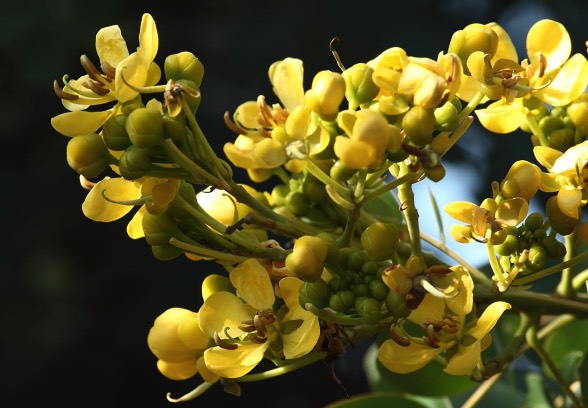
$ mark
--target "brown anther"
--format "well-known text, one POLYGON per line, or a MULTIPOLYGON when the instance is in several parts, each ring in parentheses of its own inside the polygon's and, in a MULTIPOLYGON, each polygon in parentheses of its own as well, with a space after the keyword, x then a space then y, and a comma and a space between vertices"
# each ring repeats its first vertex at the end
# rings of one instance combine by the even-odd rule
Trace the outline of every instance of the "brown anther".
POLYGON ((261 337, 255 334, 251 333, 247 335, 246 338, 251 341, 258 344, 262 344, 266 342, 268 339, 265 337, 261 337))
POLYGON ((223 117, 225 124, 229 129, 230 130, 239 135, 246 135, 247 133, 242 129, 235 124, 231 119, 228 111, 226 111, 223 117))
POLYGON ((171 79, 167 82, 164 93, 164 98, 169 101, 173 102, 177 99, 176 98, 180 96, 184 89, 182 85, 180 83, 176 83, 171 79))
POLYGON ((457 333, 459 330, 456 326, 444 325, 443 324, 442 328, 445 332, 450 333, 457 333))
POLYGON ((82 175, 79 176, 80 185, 86 190, 90 191, 96 184, 96 183, 89 180, 86 177, 82 175))
POLYGON ((289 111, 283 108, 278 104, 274 104, 273 106, 272 104, 272 109, 271 113, 273 118, 276 123, 280 124, 284 124, 286 121, 289 115, 289 111))
POLYGON ((54 80, 53 86, 55 94, 61 99, 67 100, 71 100, 71 101, 79 99, 78 95, 71 94, 64 91, 60 88, 58 83, 57 80, 54 80))
POLYGON ((425 327, 426 338, 426 342, 430 347, 435 348, 439 348, 439 344, 440 340, 435 329, 434 325, 429 325, 425 327))
POLYGON ((451 55, 451 69, 448 77, 447 78, 447 82, 453 82, 454 78, 455 78, 457 73, 461 73, 461 69, 458 58, 454 55, 451 55))
POLYGON ((260 336, 264 336, 267 332, 267 330, 262 320, 262 317, 258 314, 256 314, 253 319, 255 328, 260 336))
POLYGON ((253 332, 257 330, 255 326, 245 326, 239 325, 238 328, 243 331, 248 333, 253 332))
POLYGON ((411 342, 409 338, 403 335, 399 330, 395 324, 391 324, 389 332, 392 339, 392 340, 402 347, 406 347, 410 346, 411 342))
POLYGON ((241 324, 251 326, 255 325, 254 324, 254 323, 253 319, 248 319, 250 320, 245 320, 241 321, 241 324))
POLYGON ((257 99, 257 104, 260 112, 260 116, 258 119, 258 123, 263 127, 273 127, 273 123, 271 111, 263 95, 259 95, 257 99))
POLYGON ((546 58, 543 53, 540 52, 539 55, 539 70, 538 75, 541 79, 544 75, 547 67, 547 62, 546 58))
POLYGON ((220 337, 216 331, 214 333, 214 340, 216 345, 224 349, 230 350, 234 350, 237 349, 238 345, 234 343, 229 343, 220 338, 220 337))
POLYGON ((259 133, 262 137, 267 138, 271 138, 271 131, 265 128, 261 127, 259 127, 258 130, 259 133))
POLYGON ((506 78, 501 81, 501 84, 506 88, 510 88, 516 85, 517 85, 521 78, 521 76, 517 75, 515 75, 509 78, 506 78))
POLYGON ((429 267, 426 271, 426 275, 433 277, 440 277, 445 276, 453 272, 449 267, 442 265, 434 265, 429 267))
POLYGON ((100 66, 100 67, 102 71, 106 76, 105 80, 106 79, 110 81, 111 81, 115 78, 116 72, 116 68, 112 66, 107 62, 102 62, 100 66))
POLYGON ((85 80, 82 85, 87 88, 94 92, 96 94, 102 96, 106 95, 110 92, 109 89, 105 88, 102 83, 90 79, 85 80))
POLYGON ((82 66, 90 78, 95 81, 100 82, 105 82, 106 80, 105 79, 100 72, 87 56, 85 54, 80 57, 80 61, 82 66))

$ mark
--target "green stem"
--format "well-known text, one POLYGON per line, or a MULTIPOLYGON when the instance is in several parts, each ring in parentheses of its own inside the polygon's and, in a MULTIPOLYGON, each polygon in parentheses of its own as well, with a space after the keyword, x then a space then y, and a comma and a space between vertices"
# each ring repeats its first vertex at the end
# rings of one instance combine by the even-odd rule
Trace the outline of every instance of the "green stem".
POLYGON ((490 238, 486 243, 487 255, 489 262, 495 277, 497 278, 498 282, 505 283, 506 279, 505 274, 497 258, 494 250, 494 246, 490 242, 490 238))
POLYGON ((536 120, 531 114, 527 114, 526 119, 530 129, 538 138, 541 145, 544 146, 548 146, 549 144, 547 139, 544 133, 538 124, 536 120))
POLYGON ((301 357, 290 363, 276 368, 259 373, 249 374, 239 378, 234 379, 234 381, 242 383, 260 381, 280 376, 312 364, 324 358, 325 353, 321 352, 311 352, 302 357, 301 357))
POLYGON ((561 271, 566 268, 576 265, 584 261, 588 260, 588 251, 586 251, 568 260, 561 263, 545 269, 536 273, 531 274, 522 278, 517 279, 513 281, 512 285, 524 285, 528 283, 532 282, 550 275, 561 271))
MULTIPOLYGON (((572 281, 573 273, 572 267, 567 267, 562 270, 562 272, 559 283, 556 289, 556 293, 561 296, 567 298, 571 298, 574 294, 574 290, 572 285, 572 281)), ((573 258, 575 251, 575 243, 577 235, 575 229, 574 232, 570 234, 565 236, 564 241, 565 239, 566 254, 564 257, 564 261, 568 261, 573 258)))
POLYGON ((353 208, 349 211, 345 228, 341 236, 337 240, 337 244, 341 247, 349 247, 353 237, 360 217, 361 211, 361 203, 356 203, 353 208))
POLYGON ((199 245, 191 244, 182 241, 172 237, 169 242, 172 245, 188 252, 208 258, 211 258, 216 260, 232 262, 236 263, 240 263, 245 261, 251 257, 235 255, 220 251, 215 250, 205 247, 199 245))
POLYGON ((257 213, 250 213, 245 216, 245 223, 253 225, 257 225, 281 234, 287 236, 297 238, 304 235, 314 235, 319 232, 306 227, 306 224, 296 225, 292 223, 282 223, 262 216, 257 213))
POLYGON ((344 325, 374 325, 380 322, 383 316, 380 313, 376 312, 363 317, 350 317, 327 310, 318 308, 311 303, 306 303, 305 308, 316 316, 320 319, 334 323, 344 325))
POLYGON ((572 280, 572 286, 575 292, 577 292, 581 290, 582 289, 587 289, 588 291, 588 286, 587 288, 586 284, 588 280, 588 269, 586 269, 575 276, 572 280))
POLYGON ((306 163, 305 169, 311 174, 324 184, 327 185, 331 185, 340 195, 345 196, 349 193, 347 187, 338 182, 333 179, 328 175, 321 169, 311 160, 307 160, 306 163))
POLYGON ((201 395, 216 383, 204 382, 190 392, 184 395, 179 398, 175 399, 171 397, 171 393, 167 393, 166 397, 168 401, 173 403, 189 401, 201 395))
POLYGON ((499 296, 499 299, 511 303, 514 307, 531 312, 534 311, 549 314, 560 314, 565 313, 584 317, 588 317, 588 299, 584 298, 578 300, 574 300, 556 297, 552 295, 526 291, 510 290, 499 296))
MULTIPOLYGON (((409 234, 411 245, 411 255, 416 256, 424 260, 422 250, 420 236, 420 229, 418 221, 419 215, 414 202, 414 194, 412 188, 412 182, 404 182, 398 186, 398 197, 401 203, 402 210, 406 223, 409 234)), ((396 179, 398 180, 409 174, 406 163, 402 163, 400 167, 400 176, 396 179)))
POLYGON ((527 332, 526 338, 529 345, 540 357, 543 362, 547 365, 557 381, 560 385, 565 393, 573 402, 575 407, 582 407, 584 406, 582 402, 570 388, 557 366, 555 364, 551 357, 543 347, 537 335, 537 329, 536 325, 532 325, 527 332))
POLYGON ((372 191, 364 196, 362 202, 365 203, 375 198, 396 188, 405 183, 411 183, 419 178, 419 175, 415 173, 408 173, 372 191))
POLYGON ((250 194, 240 185, 231 179, 227 180, 228 184, 226 191, 230 193, 237 201, 244 204, 253 210, 265 216, 270 219, 286 224, 291 223, 291 220, 273 211, 272 209, 256 199, 250 194))
POLYGON ((208 172, 193 161, 180 150, 175 144, 172 139, 166 139, 161 146, 168 157, 174 162, 190 174, 196 183, 211 185, 216 186, 221 182, 217 178, 208 172))
POLYGON ((458 115, 458 123, 460 123, 461 124, 464 119, 469 116, 480 103, 486 95, 483 92, 479 91, 477 93, 470 101, 462 110, 458 115))

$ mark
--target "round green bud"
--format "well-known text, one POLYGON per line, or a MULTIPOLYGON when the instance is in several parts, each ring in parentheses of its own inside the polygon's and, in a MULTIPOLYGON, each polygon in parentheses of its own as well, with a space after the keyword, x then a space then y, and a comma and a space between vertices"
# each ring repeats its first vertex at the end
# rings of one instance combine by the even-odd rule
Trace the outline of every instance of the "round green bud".
POLYGON ((531 270, 535 271, 539 271, 544 267, 547 257, 547 252, 542 246, 534 244, 529 250, 529 254, 526 262, 527 266, 529 266, 531 270))
POLYGON ((400 295, 397 291, 389 291, 386 297, 385 302, 386 307, 390 313, 394 316, 398 318, 407 317, 411 313, 411 309, 406 304, 405 296, 400 295))
POLYGON ((184 139, 189 131, 186 126, 184 121, 183 116, 171 117, 167 114, 163 116, 163 129, 165 137, 171 139, 175 142, 181 144, 184 139))
POLYGON ((164 72, 167 80, 171 79, 177 82, 179 80, 188 80, 194 82, 194 89, 199 89, 201 85, 204 73, 204 67, 200 60, 193 54, 189 52, 181 52, 179 53, 170 55, 165 59, 164 66, 164 72))
POLYGON ((374 261, 381 261, 393 258, 399 243, 399 233, 397 228, 393 224, 380 222, 375 222, 367 227, 362 233, 360 239, 362 246, 367 253, 369 258, 374 261))
POLYGON ((549 135, 556 130, 564 128, 564 124, 562 119, 556 116, 549 115, 549 116, 542 117, 538 123, 541 129, 545 135, 549 135))
POLYGON ((541 241, 541 245, 546 251, 548 257, 552 259, 562 259, 566 255, 567 251, 565 245, 552 236, 545 236, 541 241))
POLYGON ((152 246, 161 246, 169 244, 169 241, 172 236, 172 231, 177 227, 174 220, 165 213, 156 215, 146 212, 145 213, 142 220, 142 225, 147 243, 152 246))
POLYGON ((293 214, 298 216, 302 216, 307 214, 310 210, 310 201, 306 195, 300 192, 295 191, 291 191, 286 197, 286 208, 293 214))
POLYGON ((373 261, 366 261, 362 266, 362 273, 363 273, 367 275, 374 275, 378 272, 379 266, 377 262, 373 261))
POLYGON ((349 281, 345 278, 341 276, 334 276, 328 283, 329 289, 333 292, 337 292, 343 290, 345 290, 349 288, 349 281))
POLYGON ((355 284, 352 289, 354 293, 357 297, 364 296, 368 296, 369 292, 368 286, 367 284, 362 282, 362 283, 355 284))
POLYGON ((569 217, 560 209, 557 203, 557 196, 552 196, 547 200, 546 207, 546 212, 548 219, 549 217, 551 227, 558 233, 564 236, 571 234, 579 223, 579 208, 578 211, 578 218, 569 217))
POLYGON ((461 100, 456 96, 454 96, 447 102, 453 104, 457 111, 457 112, 461 112, 463 108, 461 100))
POLYGON ((354 306, 356 313, 363 317, 369 315, 373 313, 380 313, 380 302, 372 298, 364 296, 360 296, 355 299, 354 306))
POLYGON ((458 111, 455 105, 448 101, 440 107, 434 109, 435 121, 435 129, 442 132, 451 131, 455 130, 459 124, 458 117, 458 111))
POLYGON ((337 181, 342 182, 348 181, 355 173, 356 175, 357 170, 347 167, 341 160, 337 160, 330 169, 329 173, 332 178, 337 181))
POLYGON ((313 203, 320 203, 325 201, 328 197, 328 195, 325 188, 325 184, 309 174, 305 178, 302 186, 304 195, 313 203))
POLYGON ((349 255, 347 262, 347 267, 351 270, 355 272, 361 271, 363 265, 367 260, 366 253, 361 250, 353 250, 349 255))
POLYGON ((120 115, 112 116, 105 122, 102 128, 102 131, 104 142, 108 148, 114 151, 123 151, 128 147, 132 145, 128 134, 126 130, 126 125, 127 115, 122 114, 120 115))
POLYGON ((350 290, 343 290, 332 294, 329 300, 329 307, 334 310, 340 312, 345 313, 349 313, 354 306, 355 301, 355 297, 354 293, 350 290))
POLYGON ((342 75, 345 80, 346 86, 345 95, 348 101, 353 105, 357 106, 372 101, 378 94, 380 90, 378 86, 374 82, 372 78, 374 70, 371 67, 364 63, 357 63, 344 71, 342 75))
POLYGON ((574 145, 574 137, 575 133, 573 129, 565 127, 554 131, 548 135, 548 147, 564 152, 568 149, 574 145))
POLYGON ((290 189, 288 185, 282 184, 278 184, 273 188, 271 192, 271 196, 272 206, 284 206, 286 203, 286 196, 290 193, 290 189))
POLYGON ((163 261, 174 259, 183 254, 184 252, 183 250, 169 244, 158 246, 151 246, 152 252, 156 259, 163 261))
POLYGON ((126 129, 132 144, 138 147, 152 147, 160 145, 164 142, 163 121, 162 115, 158 111, 146 108, 138 108, 131 112, 128 116, 126 123, 126 129))
POLYGON ((402 119, 402 125, 407 137, 409 137, 413 144, 419 147, 422 147, 431 143, 432 139, 432 135, 435 127, 435 116, 433 110, 425 108, 421 106, 414 106, 405 113, 402 119))
POLYGON ((146 173, 152 168, 152 160, 150 156, 150 149, 137 147, 132 145, 126 150, 120 158, 118 165, 122 177, 128 180, 136 180, 146 175, 146 173))
POLYGON ((446 173, 446 169, 445 168, 441 163, 437 165, 427 169, 425 171, 427 178, 434 182, 437 182, 441 180, 445 177, 446 173))
POLYGON ((568 116, 571 121, 580 132, 585 135, 588 135, 588 98, 585 93, 568 106, 567 111, 568 116))
POLYGON ((409 154, 407 151, 402 148, 397 149, 399 150, 394 151, 386 150, 386 158, 392 162, 397 163, 401 162, 408 158, 409 154))
POLYGON ((89 178, 93 178, 99 176, 102 172, 108 168, 110 155, 108 150, 102 138, 99 134, 94 133, 92 134, 72 137, 67 144, 66 153, 67 162, 71 168, 79 174, 89 178))
POLYGON ((542 228, 543 224, 543 217, 541 213, 539 212, 534 212, 531 214, 529 214, 525 220, 524 225, 526 226, 532 231, 542 228))
POLYGON ((329 300, 331 296, 331 291, 328 284, 322 279, 319 279, 313 282, 304 282, 301 286, 299 292, 299 302, 304 308, 306 303, 310 303, 314 305, 320 309, 327 307, 329 304, 329 300))
POLYGON ((377 300, 383 300, 387 297, 388 293, 390 290, 383 282, 377 279, 374 279, 374 280, 370 282, 368 287, 369 291, 371 297, 377 300))
POLYGON ((363 283, 369 284, 370 283, 377 278, 373 275, 366 275, 364 276, 363 277, 363 283))
POLYGON ((507 235, 507 236, 504 242, 500 244, 495 246, 494 248, 497 254, 503 256, 508 256, 512 254, 518 250, 519 243, 517 237, 513 235, 507 235))

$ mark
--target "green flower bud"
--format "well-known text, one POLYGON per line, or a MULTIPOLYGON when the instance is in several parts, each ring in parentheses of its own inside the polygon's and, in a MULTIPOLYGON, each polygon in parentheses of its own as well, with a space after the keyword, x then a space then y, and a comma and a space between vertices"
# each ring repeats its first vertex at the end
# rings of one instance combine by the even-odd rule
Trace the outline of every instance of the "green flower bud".
POLYGON ((271 194, 272 206, 284 206, 286 203, 286 198, 290 190, 289 186, 284 184, 278 184, 272 189, 271 194))
POLYGON ((355 303, 355 296, 353 292, 349 290, 343 290, 332 294, 329 300, 329 307, 334 310, 343 313, 350 313, 355 303))
POLYGON ((354 272, 357 271, 361 271, 363 265, 366 261, 367 259, 366 254, 364 251, 358 250, 352 250, 354 251, 349 254, 349 256, 347 260, 347 267, 354 272))
POLYGON ((164 140, 163 125, 163 120, 162 116, 158 111, 146 108, 139 108, 129 113, 126 123, 126 129, 132 144, 138 147, 153 147, 162 144, 164 140))
POLYGON ((374 71, 371 67, 364 63, 358 63, 345 70, 342 74, 343 78, 345 79, 346 87, 345 95, 351 106, 355 106, 356 107, 362 104, 370 102, 377 96, 380 90, 378 86, 373 82, 372 76, 374 71))
POLYGON ((320 278, 322 274, 328 249, 327 243, 320 238, 313 236, 302 236, 295 241, 292 253, 287 256, 285 261, 285 265, 288 270, 304 281, 308 281, 313 282, 320 278))
POLYGON ((362 283, 355 284, 352 289, 356 297, 366 296, 370 295, 369 294, 368 284, 361 282, 362 283))
POLYGON ((330 169, 329 173, 332 178, 337 181, 344 182, 349 180, 357 171, 356 169, 352 169, 346 166, 341 160, 337 160, 330 169))
POLYGON ((199 89, 201 85, 204 73, 204 68, 200 60, 193 54, 189 52, 179 52, 181 53, 169 55, 165 60, 164 65, 164 72, 167 80, 171 79, 177 82, 179 80, 188 80, 194 82, 194 89, 199 89))
POLYGON ((388 293, 390 290, 381 280, 375 279, 374 280, 370 282, 368 286, 369 292, 371 297, 377 300, 383 300, 387 297, 388 293))
POLYGON ((446 170, 444 166, 442 164, 438 164, 438 165, 426 169, 425 171, 427 178, 434 182, 438 182, 444 178, 446 174, 446 170))
POLYGON ((584 93, 567 107, 567 114, 571 121, 580 132, 584 135, 588 135, 588 95, 584 93))
POLYGON ((313 203, 322 203, 327 199, 328 195, 325 188, 324 184, 313 176, 312 177, 309 173, 305 178, 302 186, 304 195, 313 203))
POLYGON ((453 104, 457 111, 457 112, 461 112, 463 108, 461 100, 456 96, 453 96, 448 102, 452 104, 453 104))
POLYGON ((565 245, 554 237, 550 236, 547 236, 541 240, 541 245, 546 251, 548 257, 552 259, 562 259, 565 255, 567 251, 565 245))
POLYGON ((529 250, 529 254, 526 262, 527 266, 529 266, 531 270, 535 271, 539 271, 544 267, 547 257, 547 253, 545 249, 541 246, 534 244, 529 250))
POLYGON ((495 246, 494 248, 497 254, 503 256, 509 256, 515 252, 519 249, 519 245, 517 237, 513 235, 507 235, 507 236, 504 242, 500 244, 495 246))
POLYGON ((406 301, 404 296, 395 291, 389 291, 386 297, 385 301, 386 307, 391 314, 396 317, 399 318, 407 317, 411 312, 411 309, 407 306, 406 301))
POLYGON ((421 147, 431 143, 432 139, 432 134, 435 127, 435 116, 433 110, 421 107, 422 106, 413 106, 410 110, 405 113, 402 119, 402 127, 414 145, 421 147))
POLYGON ((575 131, 569 128, 565 127, 554 131, 548 135, 548 147, 564 152, 568 149, 574 145, 574 139, 575 131))
POLYGON ((374 275, 378 272, 379 266, 377 262, 373 261, 366 261, 362 266, 362 273, 363 273, 367 275, 374 275))
POLYGON ((331 296, 331 291, 328 284, 322 279, 319 279, 313 282, 304 282, 300 288, 299 293, 299 300, 300 304, 304 307, 306 303, 311 303, 317 307, 317 308, 322 309, 329 305, 329 300, 331 296))
POLYGON ((532 231, 542 228, 543 224, 543 218, 542 214, 538 212, 534 212, 534 213, 528 215, 526 219, 525 220, 524 225, 526 226, 532 231))
POLYGON ((399 242, 399 233, 397 228, 392 224, 380 222, 376 222, 367 227, 362 233, 360 238, 362 247, 365 249, 370 259, 376 261, 381 261, 394 258, 399 242))
POLYGON ((152 160, 150 156, 150 150, 146 148, 141 148, 134 146, 130 146, 119 159, 119 169, 122 177, 128 180, 136 180, 146 175, 146 173, 152 168, 152 160))
POLYGON ((166 213, 156 215, 146 212, 143 217, 142 222, 143 229, 147 243, 152 246, 163 246, 169 244, 169 241, 172 236, 172 231, 177 228, 174 220, 166 213))
POLYGON ((360 296, 355 299, 354 306, 356 312, 362 317, 367 316, 373 313, 380 313, 380 302, 372 298, 364 296, 360 296))
POLYGON ((286 207, 293 215, 301 216, 305 215, 309 212, 310 208, 310 200, 304 194, 300 192, 292 191, 286 197, 286 207))
POLYGON ((459 124, 458 117, 458 111, 455 105, 449 101, 440 107, 434 109, 435 123, 435 129, 443 132, 452 131, 456 129, 459 124))
POLYGON ((104 142, 109 149, 116 151, 124 151, 128 147, 132 145, 125 126, 128 115, 122 114, 120 115, 112 116, 105 122, 102 128, 102 131, 104 142))
POLYGON ((345 290, 349 288, 349 282, 346 278, 339 276, 334 276, 328 283, 329 289, 333 292, 337 292, 343 290, 345 290))
POLYGON ((539 126, 545 135, 549 135, 556 130, 564 128, 564 123, 562 119, 556 116, 549 115, 542 118, 538 121, 539 126))
POLYGON ((466 75, 471 75, 467 66, 468 57, 474 52, 478 50, 493 57, 497 50, 499 41, 498 34, 487 25, 483 25, 478 23, 467 25, 463 30, 456 31, 452 36, 448 49, 448 53, 456 53, 462 62, 463 70, 466 75))
POLYGON ((79 174, 89 178, 93 178, 98 176, 109 167, 110 154, 101 136, 95 133, 92 134, 72 137, 67 144, 66 155, 69 166, 79 174))
POLYGON ((178 143, 181 147, 181 145, 185 139, 186 133, 190 131, 186 127, 183 117, 179 116, 175 117, 171 117, 168 115, 163 115, 163 129, 165 137, 172 139, 176 143, 178 143))
POLYGON ((171 260, 176 258, 184 253, 184 251, 176 247, 169 244, 158 246, 152 246, 152 252, 156 259, 163 261, 171 260))
POLYGON ((568 216, 562 212, 558 205, 556 196, 552 196, 547 200, 546 207, 546 214, 549 219, 551 227, 557 232, 563 236, 571 234, 579 223, 579 218, 573 218, 568 216))
POLYGON ((339 111, 339 107, 345 97, 346 89, 346 85, 343 76, 339 73, 326 70, 317 73, 314 78, 312 84, 311 89, 305 93, 305 103, 310 109, 318 114, 324 121, 332 121, 336 118, 339 111))

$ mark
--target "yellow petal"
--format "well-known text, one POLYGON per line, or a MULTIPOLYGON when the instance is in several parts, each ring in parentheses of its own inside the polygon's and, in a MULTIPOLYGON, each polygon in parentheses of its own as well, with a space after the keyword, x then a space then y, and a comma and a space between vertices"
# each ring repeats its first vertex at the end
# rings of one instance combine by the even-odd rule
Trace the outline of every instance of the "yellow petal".
POLYGON ((471 224, 472 220, 473 212, 477 205, 473 203, 464 201, 457 201, 449 204, 444 207, 444 211, 449 215, 454 218, 464 223, 471 224))
POLYGON ((457 282, 457 286, 458 292, 456 296, 446 299, 446 303, 448 308, 459 316, 464 316, 470 313, 473 307, 473 297, 474 283, 468 270, 464 266, 458 265, 450 268, 454 271, 457 282))
POLYGON ((292 109, 298 106, 303 105, 304 101, 303 76, 303 64, 302 60, 293 58, 287 58, 281 61, 278 61, 272 64, 269 69, 269 77, 272 84, 274 92, 280 100, 283 106, 287 109, 292 109))
POLYGON ((105 62, 114 67, 121 61, 129 55, 128 49, 125 41, 123 37, 119 26, 113 25, 114 26, 105 27, 99 30, 96 36, 96 48, 99 58, 101 64, 105 62))
POLYGON ((269 340, 261 344, 239 344, 238 348, 234 350, 229 350, 219 347, 213 347, 206 350, 204 354, 205 363, 208 369, 219 376, 226 378, 238 378, 243 376, 252 370, 263 358, 264 353, 270 345, 269 340))
POLYGON ((229 276, 232 284, 237 290, 237 295, 246 301, 247 304, 258 310, 264 310, 272 307, 275 301, 274 289, 266 269, 258 260, 251 258, 241 263, 230 272, 229 276))
POLYGON ((569 58, 572 49, 570 37, 566 29, 561 23, 548 19, 544 19, 534 24, 530 29, 527 35, 526 44, 528 57, 531 63, 534 67, 539 67, 539 55, 541 54, 547 59, 547 72, 554 70, 562 66, 565 61, 569 58))
POLYGON ((582 191, 574 187, 570 186, 566 186, 559 191, 557 195, 557 204, 560 210, 567 216, 574 219, 578 219, 580 214, 579 208, 581 204, 582 196, 582 191))
POLYGON ((229 329, 227 334, 231 337, 237 337, 244 333, 238 327, 245 320, 251 319, 252 315, 250 311, 242 301, 232 293, 223 291, 219 291, 208 296, 198 313, 198 322, 202 330, 212 339, 216 331, 221 338, 226 338, 224 331, 227 326, 229 329))
POLYGON ((570 176, 575 174, 577 168, 581 170, 588 162, 588 140, 581 143, 570 148, 554 161, 552 168, 549 170, 553 173, 570 176))
POLYGON ((150 14, 146 13, 142 15, 139 37, 139 47, 137 51, 142 54, 146 61, 153 61, 157 53, 159 42, 157 30, 155 22, 150 14))
POLYGON ((529 206, 528 202, 525 199, 518 197, 510 199, 504 200, 500 203, 497 211, 496 212, 496 218, 500 220, 505 224, 509 226, 515 226, 519 224, 525 217, 528 212, 529 206))
POLYGON ((423 324, 429 321, 442 321, 445 310, 445 303, 446 299, 434 296, 430 293, 426 293, 423 299, 417 308, 411 312, 411 313, 408 317, 409 320, 417 324, 423 324))
POLYGON ((555 106, 563 106, 569 104, 585 92, 588 81, 588 60, 581 54, 576 54, 571 57, 555 75, 548 75, 540 82, 534 85, 537 87, 542 85, 551 79, 551 83, 546 87, 535 92, 534 96, 546 103, 555 106))
POLYGON ((444 370, 447 373, 453 375, 469 375, 476 367, 480 360, 481 346, 481 342, 477 341, 472 344, 473 345, 467 346, 460 345, 456 353, 451 358, 444 370))
POLYGON ((440 348, 433 348, 419 343, 411 342, 408 347, 401 346, 392 340, 386 340, 380 347, 377 355, 380 362, 390 371, 401 374, 413 372, 423 367, 428 363, 444 349, 440 348))
POLYGON ((107 110, 105 111, 98 111, 94 112, 84 111, 67 112, 51 118, 51 123, 54 129, 60 133, 66 136, 72 137, 85 135, 97 132, 112 114, 114 110, 107 110))
POLYGON ((129 222, 127 226, 127 233, 129 237, 133 239, 137 239, 144 238, 145 234, 143 229, 142 224, 143 217, 146 211, 147 211, 145 206, 141 206, 138 211, 134 214, 132 218, 129 222))
POLYGON ((371 166, 378 159, 376 150, 373 146, 365 142, 357 140, 353 140, 344 136, 337 136, 335 140, 334 151, 337 157, 348 167, 354 169, 358 169, 371 166))
POLYGON ((504 100, 499 100, 486 108, 477 110, 475 112, 482 125, 487 129, 495 133, 504 134, 512 132, 518 129, 523 124, 526 119, 527 109, 518 103, 518 99, 507 105, 504 100))
POLYGON ((119 201, 134 200, 140 198, 140 189, 136 187, 133 182, 122 178, 110 178, 99 181, 90 191, 83 202, 82 209, 84 215, 92 220, 100 222, 111 222, 119 219, 131 211, 134 206, 119 204, 106 200, 105 195, 110 200, 119 201))
POLYGON ((216 382, 219 379, 219 375, 214 373, 209 370, 205 363, 204 357, 202 355, 201 357, 197 359, 197 362, 198 372, 201 376, 205 382, 212 383, 216 382))
POLYGON ((545 146, 535 146, 533 149, 533 153, 538 162, 547 169, 550 170, 555 162, 563 153, 556 149, 545 146))
POLYGON ((492 63, 500 59, 505 59, 513 61, 519 61, 516 49, 511 39, 506 30, 496 23, 492 22, 485 25, 492 29, 498 36, 499 41, 498 46, 493 58, 492 63))
POLYGON ((475 326, 464 333, 475 338, 480 341, 490 332, 505 311, 512 308, 510 304, 502 301, 498 301, 491 304, 487 307, 477 321, 475 326))
POLYGON ((141 87, 145 85, 148 77, 148 71, 150 63, 138 53, 136 52, 130 55, 122 61, 120 63, 116 70, 115 83, 116 99, 121 102, 125 102, 129 101, 137 96, 139 93, 125 84, 127 83, 135 87, 141 87))
POLYGON ((454 240, 460 243, 469 243, 473 241, 472 236, 471 238, 472 233, 472 229, 471 225, 463 225, 453 224, 450 228, 450 234, 454 240))

